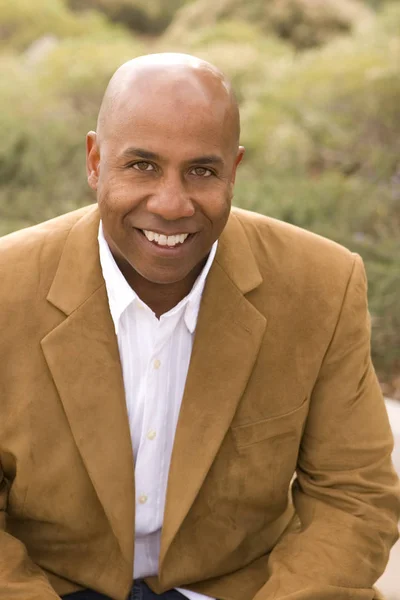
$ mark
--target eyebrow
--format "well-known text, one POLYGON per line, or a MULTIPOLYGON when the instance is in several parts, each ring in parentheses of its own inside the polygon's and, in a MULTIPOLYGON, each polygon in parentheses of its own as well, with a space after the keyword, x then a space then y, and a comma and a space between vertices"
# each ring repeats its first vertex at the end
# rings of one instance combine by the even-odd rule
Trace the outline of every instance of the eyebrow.
MULTIPOLYGON (((129 158, 136 157, 141 158, 144 160, 162 160, 162 158, 159 154, 140 148, 134 147, 130 147, 123 151, 122 156, 124 158, 129 158)), ((184 162, 189 164, 208 165, 216 165, 223 166, 224 162, 222 158, 217 155, 211 154, 192 158, 184 162)))

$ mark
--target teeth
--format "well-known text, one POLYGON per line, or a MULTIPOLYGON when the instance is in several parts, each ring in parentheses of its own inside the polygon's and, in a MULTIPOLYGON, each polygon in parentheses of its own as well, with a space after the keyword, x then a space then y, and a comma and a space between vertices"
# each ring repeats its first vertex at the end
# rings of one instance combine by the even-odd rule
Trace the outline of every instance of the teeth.
POLYGON ((189 234, 186 233, 169 236, 163 234, 159 234, 148 230, 143 230, 143 232, 149 241, 155 241, 158 245, 163 246, 167 246, 172 247, 180 243, 181 245, 185 241, 189 234))
POLYGON ((153 241, 155 237, 156 234, 154 232, 148 231, 149 232, 145 232, 147 238, 151 241, 153 241))

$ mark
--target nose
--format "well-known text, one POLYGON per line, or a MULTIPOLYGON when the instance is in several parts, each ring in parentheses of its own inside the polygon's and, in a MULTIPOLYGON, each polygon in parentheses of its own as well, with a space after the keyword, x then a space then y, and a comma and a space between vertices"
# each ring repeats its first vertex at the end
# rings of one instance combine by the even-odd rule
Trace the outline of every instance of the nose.
POLYGON ((147 205, 148 211, 166 220, 172 221, 193 216, 195 209, 189 193, 185 186, 185 182, 179 176, 171 175, 160 180, 157 188, 148 200, 147 205))

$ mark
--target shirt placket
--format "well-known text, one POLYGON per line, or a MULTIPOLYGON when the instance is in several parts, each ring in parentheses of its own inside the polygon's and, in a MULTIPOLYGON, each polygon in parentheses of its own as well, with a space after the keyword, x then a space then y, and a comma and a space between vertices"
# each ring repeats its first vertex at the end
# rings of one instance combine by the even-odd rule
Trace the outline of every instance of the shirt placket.
POLYGON ((140 468, 137 473, 136 483, 137 487, 137 509, 140 516, 141 528, 149 533, 155 531, 161 527, 160 519, 156 518, 160 504, 160 498, 163 492, 163 458, 165 442, 165 437, 167 432, 166 415, 166 392, 164 384, 166 366, 163 353, 164 341, 163 337, 164 329, 159 321, 152 324, 153 342, 152 349, 148 356, 144 389, 144 402, 143 425, 140 446, 140 468))

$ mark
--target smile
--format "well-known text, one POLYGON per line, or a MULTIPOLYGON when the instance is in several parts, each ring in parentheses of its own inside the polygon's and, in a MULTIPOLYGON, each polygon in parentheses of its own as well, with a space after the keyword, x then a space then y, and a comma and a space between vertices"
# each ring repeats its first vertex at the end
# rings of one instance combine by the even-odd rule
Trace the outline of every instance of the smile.
POLYGON ((147 230, 141 230, 142 232, 149 241, 161 246, 175 247, 175 246, 183 244, 190 234, 186 233, 182 233, 173 235, 169 235, 161 234, 151 231, 147 230))

